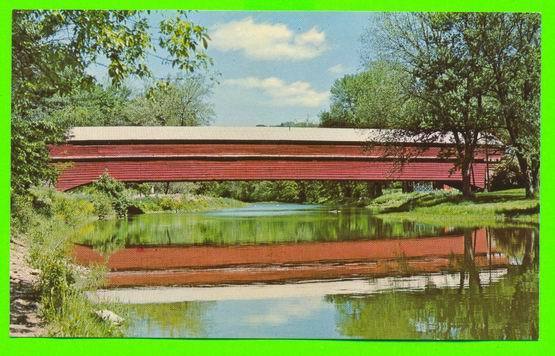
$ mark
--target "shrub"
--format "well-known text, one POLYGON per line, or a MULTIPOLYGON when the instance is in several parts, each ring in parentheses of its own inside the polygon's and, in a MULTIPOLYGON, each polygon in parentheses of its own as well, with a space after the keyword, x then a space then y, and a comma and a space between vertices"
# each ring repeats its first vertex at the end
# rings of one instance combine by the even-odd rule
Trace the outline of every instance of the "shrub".
POLYGON ((72 226, 76 225, 85 218, 94 214, 95 210, 93 203, 80 197, 58 194, 54 199, 52 210, 54 214, 65 222, 72 226))
POLYGON ((100 220, 104 220, 111 216, 115 214, 115 211, 112 205, 112 201, 107 195, 99 193, 92 193, 90 197, 94 208, 94 213, 98 218, 100 220))
POLYGON ((178 201, 170 197, 162 197, 158 203, 161 209, 166 211, 177 210, 181 207, 178 201))
POLYGON ((29 196, 21 195, 17 194, 13 194, 11 198, 11 225, 12 235, 16 233, 24 233, 28 231, 31 226, 34 215, 34 210, 32 204, 32 198, 29 196))
POLYGON ((106 172, 93 184, 93 188, 99 192, 104 194, 110 198, 113 208, 116 214, 119 218, 123 218, 127 216, 127 209, 129 205, 129 200, 127 196, 127 192, 124 184, 114 179, 106 172))

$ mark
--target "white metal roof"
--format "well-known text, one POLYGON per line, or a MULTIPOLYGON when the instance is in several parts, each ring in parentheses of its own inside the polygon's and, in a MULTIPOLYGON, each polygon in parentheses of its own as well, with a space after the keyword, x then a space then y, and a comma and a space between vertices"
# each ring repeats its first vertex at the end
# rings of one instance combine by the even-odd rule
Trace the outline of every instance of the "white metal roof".
MULTIPOLYGON (((394 131, 379 129, 316 128, 284 127, 228 127, 206 126, 187 127, 183 126, 158 126, 154 127, 138 126, 113 126, 109 127, 76 127, 70 130, 68 142, 107 141, 264 141, 275 142, 284 141, 289 142, 293 141, 306 142, 343 142, 348 143, 381 142, 394 131)), ((438 135, 431 143, 452 143, 451 135, 438 135)), ((396 142, 415 143, 421 140, 415 136, 406 136, 395 140, 396 142)))

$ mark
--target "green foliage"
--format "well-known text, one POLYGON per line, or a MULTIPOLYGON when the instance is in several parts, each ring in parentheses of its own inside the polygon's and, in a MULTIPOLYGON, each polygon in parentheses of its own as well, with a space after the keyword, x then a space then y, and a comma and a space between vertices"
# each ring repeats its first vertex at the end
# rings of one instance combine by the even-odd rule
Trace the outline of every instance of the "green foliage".
POLYGON ((72 245, 71 239, 77 228, 91 219, 92 203, 83 195, 70 194, 57 192, 51 189, 33 189, 30 195, 16 196, 11 205, 17 207, 12 213, 12 234, 21 235, 30 243, 30 264, 40 270, 38 288, 40 295, 40 314, 47 323, 47 330, 50 336, 75 337, 94 337, 121 336, 121 329, 98 319, 94 314, 94 309, 103 307, 90 303, 83 292, 87 288, 98 286, 103 277, 100 270, 88 275, 82 271, 76 272, 68 253, 72 245), (41 208, 36 210, 33 206, 41 208))
POLYGON ((174 210, 178 210, 178 200, 174 199, 170 197, 162 197, 158 202, 158 204, 162 210, 170 211, 174 210))
POLYGON ((10 219, 11 217, 10 226, 11 230, 10 232, 12 236, 18 234, 23 234, 27 232, 31 227, 33 222, 32 219, 35 213, 35 209, 32 202, 32 197, 28 195, 12 195, 11 200, 11 205, 10 209, 11 214, 10 219))
POLYGON ((410 78, 401 66, 384 61, 376 61, 368 64, 366 69, 360 73, 345 76, 335 81, 331 89, 331 102, 329 111, 320 114, 320 125, 324 127, 383 128, 391 128, 403 126, 407 116, 413 115, 414 107, 414 101, 407 95, 410 84, 410 78))
MULTIPOLYGON (((127 191, 125 185, 121 182, 113 179, 106 171, 98 180, 94 182, 92 186, 96 190, 100 193, 106 195, 111 201, 112 207, 118 217, 122 218, 127 217, 127 210, 129 206, 129 199, 127 195, 127 191)), ((105 207, 103 211, 101 212, 106 212, 105 207)))
POLYGON ((377 49, 383 57, 400 65, 411 75, 410 96, 419 101, 419 113, 402 125, 403 129, 426 136, 433 132, 450 133, 456 146, 457 166, 461 168, 463 179, 463 195, 470 196, 470 162, 482 134, 492 134, 498 137, 518 159, 522 184, 530 197, 535 193, 539 184, 539 151, 540 45, 540 18, 539 14, 508 13, 407 13, 403 14, 386 14, 377 29, 370 30, 366 37, 366 47, 373 52, 377 49))
POLYGON ((120 126, 129 125, 131 121, 129 117, 129 100, 131 100, 131 91, 127 88, 123 87, 95 85, 86 90, 76 90, 69 95, 62 96, 58 95, 44 101, 49 109, 47 119, 64 127, 83 126, 120 126))
POLYGON ((129 103, 127 116, 130 124, 143 126, 147 125, 154 126, 188 126, 205 125, 209 123, 214 114, 213 106, 209 103, 207 99, 211 93, 211 87, 202 76, 191 76, 183 79, 173 81, 167 80, 163 81, 159 81, 150 86, 143 95, 138 97, 129 103))
MULTIPOLYGON (((94 82, 94 78, 85 72, 89 64, 98 62, 105 57, 108 74, 114 84, 119 84, 128 76, 148 77, 151 73, 147 65, 147 56, 152 55, 156 48, 147 16, 150 11, 116 11, 34 10, 32 11, 14 11, 13 16, 12 40, 13 50, 12 75, 13 91, 12 98, 15 108, 26 110, 37 106, 45 99, 57 94, 64 95, 70 93, 76 88, 87 88, 94 82)), ((162 19, 158 35, 158 45, 170 56, 161 60, 170 60, 172 65, 190 72, 201 66, 206 66, 210 61, 205 52, 208 38, 206 29, 189 21, 186 12, 178 12, 174 19, 162 19)))
POLYGON ((186 194, 182 195, 160 196, 150 196, 134 200, 133 203, 137 205, 140 209, 146 212, 169 211, 196 212, 210 210, 241 207, 245 205, 245 203, 233 199, 220 197, 202 196, 186 194))
POLYGON ((147 64, 147 56, 154 55, 189 73, 211 63, 205 52, 208 38, 206 29, 189 21, 186 12, 179 11, 173 19, 163 19, 156 37, 159 45, 168 58, 157 56, 152 29, 147 16, 151 11, 129 11, 23 10, 13 11, 12 44, 12 140, 11 172, 12 194, 23 194, 32 186, 53 182, 56 177, 56 168, 48 164, 48 152, 47 145, 61 141, 68 126, 83 125, 130 124, 124 102, 128 99, 129 91, 113 88, 104 89, 95 85, 95 79, 86 70, 92 64, 105 65, 112 84, 117 88, 129 75, 147 79, 151 74, 147 64))
POLYGON ((112 200, 106 194, 98 193, 93 192, 90 196, 91 196, 91 201, 94 207, 94 213, 98 218, 100 220, 105 220, 113 215, 115 215, 115 211, 112 205, 112 200))
POLYGON ((270 201, 300 203, 319 203, 342 204, 352 204, 360 206, 364 206, 366 201, 380 194, 380 189, 374 189, 382 185, 379 183, 356 182, 342 181, 239 181, 235 182, 229 181, 224 182, 219 182, 199 183, 193 193, 233 198, 239 200, 249 202, 266 202, 270 201))
POLYGON ((43 184, 53 183, 57 177, 57 169, 49 164, 49 153, 46 145, 49 143, 61 142, 64 137, 65 130, 54 123, 44 120, 25 120, 19 115, 12 116, 11 143, 11 190, 12 194, 24 194, 31 186, 43 184))
POLYGON ((491 71, 490 76, 492 81, 491 94, 498 102, 495 113, 500 119, 501 127, 493 132, 499 138, 509 147, 511 154, 516 157, 520 169, 519 176, 522 185, 526 188, 527 197, 531 197, 538 193, 539 186, 540 148, 540 105, 541 63, 540 14, 497 13, 487 18, 484 25, 487 29, 481 33, 473 33, 481 41, 481 57, 486 67, 491 71))
POLYGON ((518 187, 521 182, 519 179, 519 168, 518 164, 513 156, 507 154, 501 161, 496 164, 494 173, 491 178, 489 190, 494 191, 504 190, 518 187))

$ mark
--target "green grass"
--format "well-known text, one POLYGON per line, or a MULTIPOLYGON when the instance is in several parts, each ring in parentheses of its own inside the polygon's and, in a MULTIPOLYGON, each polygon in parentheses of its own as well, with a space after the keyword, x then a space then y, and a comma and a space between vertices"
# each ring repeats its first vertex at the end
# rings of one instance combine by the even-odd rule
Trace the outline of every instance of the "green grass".
POLYGON ((475 197, 469 200, 465 200, 460 193, 439 191, 427 193, 409 193, 393 192, 384 195, 372 201, 368 208, 375 214, 385 220, 402 220, 415 221, 435 225, 469 226, 522 225, 539 224, 539 199, 526 199, 523 188, 496 192, 477 193, 475 197))

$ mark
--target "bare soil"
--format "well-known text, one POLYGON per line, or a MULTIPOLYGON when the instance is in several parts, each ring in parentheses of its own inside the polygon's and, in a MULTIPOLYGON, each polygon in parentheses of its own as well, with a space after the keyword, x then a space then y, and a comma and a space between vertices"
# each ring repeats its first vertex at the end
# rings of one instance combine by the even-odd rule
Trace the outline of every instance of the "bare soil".
POLYGON ((39 271, 30 267, 28 260, 29 252, 28 247, 23 239, 11 238, 10 243, 10 336, 15 337, 26 337, 41 336, 45 334, 44 323, 41 319, 38 312, 39 302, 38 304, 39 297, 36 286, 37 286, 39 271))

